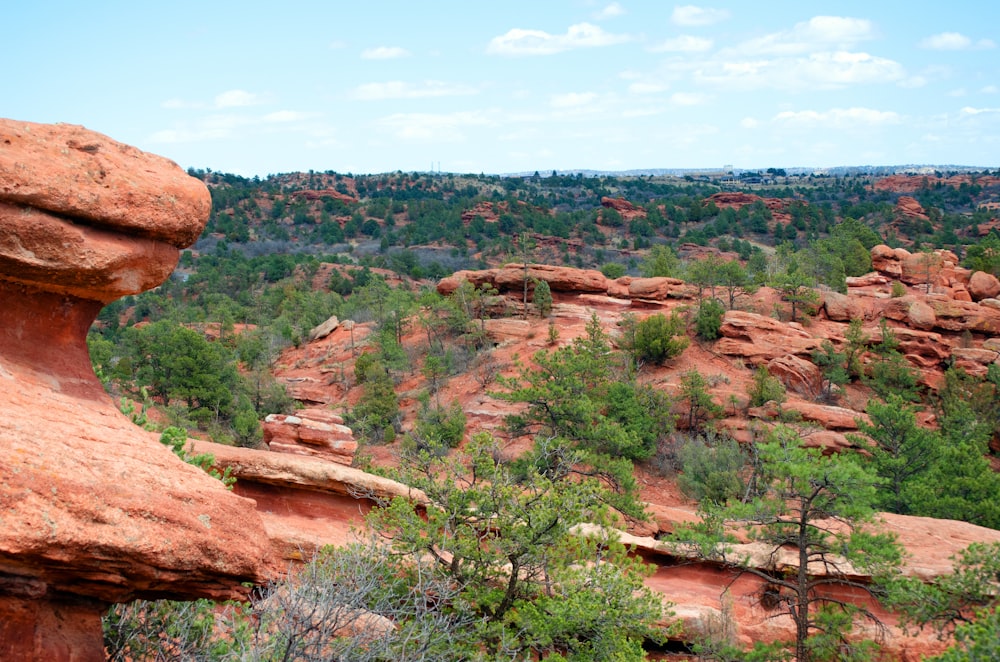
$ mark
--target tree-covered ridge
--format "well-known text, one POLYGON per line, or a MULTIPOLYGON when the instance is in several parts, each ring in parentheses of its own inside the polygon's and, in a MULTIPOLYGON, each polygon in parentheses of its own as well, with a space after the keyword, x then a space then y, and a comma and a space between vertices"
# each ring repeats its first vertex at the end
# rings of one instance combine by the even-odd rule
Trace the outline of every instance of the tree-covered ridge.
POLYGON ((755 178, 712 180, 660 176, 586 177, 581 174, 520 177, 402 173, 357 176, 315 172, 271 176, 263 180, 193 170, 210 186, 214 211, 199 249, 212 248, 219 238, 252 253, 294 251, 339 253, 351 249, 360 258, 419 277, 438 277, 456 268, 500 262, 517 254, 515 237, 527 231, 539 245, 539 261, 583 267, 618 261, 634 273, 643 250, 660 243, 709 245, 743 253, 752 245, 775 246, 786 241, 799 250, 830 235, 832 229, 849 218, 870 229, 891 245, 948 248, 964 254, 964 246, 977 242, 995 214, 984 204, 1000 200, 998 179, 987 174, 967 176, 963 182, 923 177, 922 186, 907 194, 923 206, 924 215, 911 216, 899 212, 899 194, 878 186, 879 179, 870 175, 777 177, 755 178), (714 195, 738 190, 758 198, 738 205, 717 204, 714 195), (627 200, 627 209, 608 201, 627 200))
MULTIPOLYGON (((834 482, 843 466, 852 479, 853 506, 965 520, 997 528, 996 498, 1000 484, 989 465, 988 445, 996 435, 997 374, 974 377, 948 365, 943 384, 928 389, 887 324, 869 341, 857 319, 804 359, 821 371, 822 386, 806 397, 836 405, 848 390, 865 395, 850 406, 868 413, 841 459, 866 452, 862 491, 851 466, 796 446, 810 425, 797 420, 782 383, 761 365, 744 393, 717 394, 725 376, 673 365, 687 351, 712 352, 726 314, 750 310, 798 325, 822 324, 815 318, 822 288, 846 290, 847 278, 871 272, 871 246, 901 241, 896 205, 886 200, 883 211, 896 225, 878 224, 878 211, 840 219, 838 206, 823 208, 797 198, 785 206, 776 191, 736 209, 708 182, 677 182, 676 221, 658 192, 643 204, 636 190, 579 188, 591 209, 560 212, 537 192, 546 178, 499 181, 489 196, 421 177, 396 175, 373 189, 358 178, 298 174, 260 199, 246 197, 226 204, 269 210, 264 225, 247 224, 248 242, 208 235, 182 258, 181 268, 163 288, 106 308, 90 342, 100 373, 116 396, 147 397, 176 423, 223 441, 258 444, 257 420, 292 403, 271 378, 277 358, 309 343, 309 331, 332 315, 358 323, 349 358, 333 357, 320 370, 342 397, 337 403, 363 445, 394 444, 393 449, 430 462, 451 461, 469 448, 466 412, 442 393, 450 379, 471 375, 488 394, 517 408, 496 434, 533 442, 520 461, 495 465, 488 487, 563 479, 599 481, 602 501, 620 514, 636 517, 633 469, 678 476, 703 504, 716 503, 724 520, 769 526, 746 515, 775 512, 777 501, 788 502, 787 484, 834 482), (569 296, 525 275, 507 294, 467 282, 447 296, 434 291, 432 276, 450 272, 454 265, 515 261, 538 261, 565 254, 570 265, 589 260, 611 279, 628 274, 682 278, 683 301, 662 304, 667 314, 594 316, 582 336, 559 338, 565 328, 553 321, 539 333, 533 326, 566 308, 569 296), (770 411, 763 419, 797 426, 774 448, 725 438, 720 419, 748 415, 750 407, 770 411), (533 330, 535 347, 504 366, 494 362, 496 339, 486 330, 491 317, 516 318, 533 330), (316 227, 308 208, 330 204, 330 224, 344 233, 359 213, 358 233, 338 244, 307 241, 316 227), (576 212, 597 234, 545 234, 534 225, 576 212), (430 246, 392 244, 420 224, 443 237, 430 246), (658 214, 666 221, 650 230, 648 247, 636 247, 633 229, 658 214), (917 412, 936 414, 937 430, 915 425, 917 412), (726 235, 708 237, 723 216, 736 218, 726 235), (366 216, 371 200, 389 201, 381 219, 366 216), (435 218, 464 233, 459 237, 440 231, 435 218), (486 236, 483 251, 471 237, 481 225, 486 236), (287 233, 286 239, 267 238, 268 224, 287 233), (494 241, 510 245, 506 253, 492 253, 494 241), (499 232, 506 213, 514 235, 499 232), (753 297, 771 297, 762 311, 753 297)), ((772 598, 801 615, 800 634, 818 659, 841 656, 853 614, 823 609, 806 587, 817 578, 807 572, 772 598)), ((506 624, 547 637, 556 605, 528 594, 513 615, 496 592, 500 575, 487 573, 485 611, 511 615, 506 624)), ((969 267, 997 273, 998 236, 954 247, 969 267)), ((482 499, 460 492, 442 493, 444 505, 482 499)), ((849 542, 834 538, 820 541, 832 554, 849 542)), ((397 525, 418 520, 401 504, 397 525)), ((615 644, 639 652, 631 635, 615 644)), ((459 573, 439 587, 452 590, 459 573)), ((845 515, 862 524, 868 513, 845 515)), ((578 619, 586 609, 560 615, 578 619)), ((984 341, 979 332, 967 344, 984 341)))

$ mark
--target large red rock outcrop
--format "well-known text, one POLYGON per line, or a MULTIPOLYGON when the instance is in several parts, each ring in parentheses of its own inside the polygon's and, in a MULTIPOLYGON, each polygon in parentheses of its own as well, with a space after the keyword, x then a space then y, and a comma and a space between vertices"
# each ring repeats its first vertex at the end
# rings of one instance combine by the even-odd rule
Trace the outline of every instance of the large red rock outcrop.
POLYGON ((814 337, 797 324, 787 323, 755 313, 735 310, 725 312, 720 330, 721 338, 716 342, 715 351, 726 355, 742 357, 755 366, 789 354, 807 356, 814 350, 820 348, 823 339, 814 337))
POLYGON ((528 264, 526 273, 524 264, 508 264, 502 267, 477 271, 459 271, 439 281, 437 288, 438 292, 445 295, 451 294, 458 289, 463 281, 467 281, 477 287, 488 284, 503 292, 522 291, 526 274, 530 292, 533 288, 532 279, 547 281, 552 291, 583 293, 605 293, 608 289, 608 280, 600 271, 579 269, 541 264, 528 264))
POLYGON ((928 219, 927 213, 917 200, 909 196, 900 196, 897 201, 895 209, 896 214, 907 218, 924 220, 928 219))
POLYGON ((261 555, 271 574, 281 575, 287 572, 287 562, 305 560, 325 545, 341 546, 356 540, 360 530, 364 528, 365 515, 375 506, 399 495, 422 503, 426 497, 420 492, 398 482, 357 469, 314 457, 219 445, 208 441, 192 440, 195 452, 212 454, 218 470, 228 469, 237 480, 233 488, 237 494, 253 499, 266 531, 266 539, 262 537, 265 550, 261 555))
POLYGON ((614 198, 603 196, 600 202, 603 207, 617 211, 626 220, 630 220, 637 217, 645 217, 646 212, 624 198, 614 198))
POLYGON ((0 120, 0 347, 0 500, 3 504, 0 537, 0 659, 104 660, 100 617, 108 604, 140 597, 225 598, 243 594, 242 583, 261 579, 263 525, 251 502, 227 491, 220 482, 177 458, 170 450, 119 412, 93 373, 85 340, 87 331, 104 302, 157 285, 174 269, 180 251, 198 236, 207 220, 211 200, 203 184, 185 174, 176 164, 79 127, 0 120))

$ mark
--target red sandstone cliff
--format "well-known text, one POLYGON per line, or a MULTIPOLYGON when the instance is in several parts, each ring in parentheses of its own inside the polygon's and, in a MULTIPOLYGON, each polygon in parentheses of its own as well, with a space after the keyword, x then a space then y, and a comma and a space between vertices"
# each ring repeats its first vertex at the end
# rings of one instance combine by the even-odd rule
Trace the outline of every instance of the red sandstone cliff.
POLYGON ((181 460, 118 411, 93 374, 84 337, 103 303, 159 285, 175 267, 180 250, 197 238, 207 220, 211 202, 206 188, 171 162, 80 127, 0 120, 0 361, 0 500, 3 504, 0 531, 0 660, 104 660, 100 618, 108 603, 143 597, 225 598, 243 594, 242 582, 261 578, 263 526, 251 502, 226 491, 220 482, 181 460))

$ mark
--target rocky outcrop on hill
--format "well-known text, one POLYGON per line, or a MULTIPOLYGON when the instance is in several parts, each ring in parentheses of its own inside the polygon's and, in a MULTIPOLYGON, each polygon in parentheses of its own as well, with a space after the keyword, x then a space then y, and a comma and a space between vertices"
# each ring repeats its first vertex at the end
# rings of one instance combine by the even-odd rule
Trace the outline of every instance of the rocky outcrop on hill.
POLYGON ((916 219, 927 220, 928 218, 925 210, 916 199, 908 196, 900 196, 897 201, 894 213, 898 216, 910 219, 916 219))
POLYGON ((264 441, 271 451, 318 457, 348 466, 352 465, 358 445, 350 428, 344 425, 343 418, 328 409, 311 408, 298 410, 294 415, 271 414, 266 417, 263 426, 264 441))
POLYGON ((638 217, 646 217, 646 212, 624 198, 614 198, 603 196, 600 202, 603 207, 608 209, 612 209, 618 212, 624 220, 629 220, 638 217))
POLYGON ((104 660, 100 618, 108 604, 140 597, 225 598, 243 594, 242 582, 260 579, 263 527, 250 502, 227 491, 220 482, 181 460, 117 410, 92 371, 85 339, 88 328, 105 302, 158 285, 175 267, 180 250, 195 240, 207 220, 211 202, 204 184, 186 175, 176 164, 79 127, 0 120, 0 375, 0 502, 4 503, 0 533, 0 659, 104 660))
POLYGON ((422 493, 398 482, 320 458, 219 445, 208 441, 192 440, 195 453, 211 453, 219 470, 228 469, 237 480, 234 486, 234 493, 253 500, 267 535, 262 537, 264 550, 260 557, 266 564, 272 577, 287 573, 287 562, 307 559, 325 545, 344 545, 355 540, 364 526, 365 516, 373 507, 400 495, 421 503, 425 498, 422 493))
POLYGON ((787 323, 755 313, 736 310, 730 310, 725 313, 720 331, 721 338, 716 342, 716 351, 728 355, 742 357, 755 366, 790 354, 806 356, 821 346, 821 339, 815 337, 796 323, 787 323))
MULTIPOLYGON (((747 647, 759 641, 794 639, 794 623, 788 615, 766 609, 759 601, 765 581, 748 573, 740 575, 687 556, 683 550, 656 539, 622 534, 621 540, 658 567, 645 583, 675 603, 674 612, 682 623, 685 641, 695 641, 711 633, 723 620, 725 611, 735 640, 747 647)), ((1000 532, 961 522, 882 513, 878 531, 892 533, 908 553, 904 558, 903 574, 927 580, 951 572, 953 556, 973 542, 1000 542, 1000 532)), ((928 629, 913 636, 899 627, 897 616, 870 602, 868 606, 886 627, 884 650, 892 659, 915 660, 940 652, 947 644, 928 629)), ((734 544, 730 552, 736 555, 746 555, 756 567, 778 573, 797 568, 797 554, 789 547, 776 556, 765 553, 753 543, 734 544)), ((851 601, 858 600, 857 594, 841 596, 851 601)), ((858 576, 863 583, 868 577, 858 576)))
POLYGON ((499 268, 474 271, 459 271, 439 281, 436 291, 445 295, 451 294, 458 289, 463 281, 468 281, 477 288, 485 284, 493 287, 502 293, 523 291, 526 277, 528 282, 529 292, 533 290, 533 280, 546 280, 552 291, 584 293, 605 293, 608 289, 608 280, 600 271, 578 269, 540 264, 528 264, 526 269, 524 264, 508 264, 499 268))

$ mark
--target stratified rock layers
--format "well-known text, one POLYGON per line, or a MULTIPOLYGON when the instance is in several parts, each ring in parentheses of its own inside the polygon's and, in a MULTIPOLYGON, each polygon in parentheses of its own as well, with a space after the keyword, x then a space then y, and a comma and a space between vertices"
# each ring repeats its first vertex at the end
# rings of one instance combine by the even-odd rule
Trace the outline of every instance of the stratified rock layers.
POLYGON ((236 496, 199 469, 183 463, 155 438, 121 415, 91 370, 85 339, 88 328, 105 302, 159 285, 175 267, 179 252, 201 234, 211 206, 204 184, 188 176, 175 164, 77 126, 36 124, 0 119, 0 505, 0 659, 104 660, 99 617, 109 603, 141 597, 226 598, 242 594, 241 582, 259 579, 268 549, 262 523, 250 500, 236 496))

